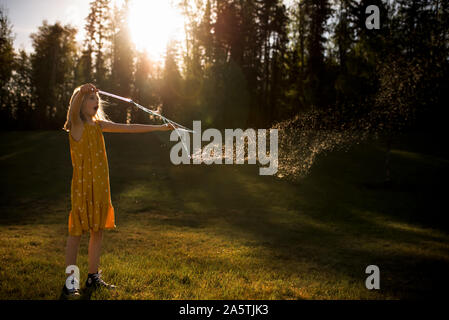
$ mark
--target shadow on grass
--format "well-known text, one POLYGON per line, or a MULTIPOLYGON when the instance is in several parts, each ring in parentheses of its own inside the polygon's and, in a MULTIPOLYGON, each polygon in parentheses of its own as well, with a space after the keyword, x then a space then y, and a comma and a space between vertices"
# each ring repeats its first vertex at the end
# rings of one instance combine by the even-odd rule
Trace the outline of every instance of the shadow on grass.
POLYGON ((382 292, 393 296, 405 298, 431 298, 439 294, 443 294, 448 283, 443 272, 449 266, 447 226, 444 219, 443 204, 444 198, 441 191, 436 193, 430 188, 436 180, 448 174, 444 167, 430 168, 421 165, 415 161, 406 168, 403 163, 404 159, 394 158, 398 167, 412 170, 396 177, 399 181, 389 185, 381 184, 382 154, 365 147, 347 154, 337 153, 320 159, 310 176, 296 184, 280 181, 272 177, 260 177, 253 168, 213 167, 178 168, 168 169, 172 178, 167 183, 182 215, 176 214, 158 220, 158 223, 181 227, 196 228, 219 225, 215 232, 221 236, 267 247, 273 252, 271 258, 287 262, 311 261, 326 274, 348 277, 355 282, 363 282, 366 277, 365 268, 372 263, 380 266, 383 281, 382 292), (430 214, 422 209, 426 207, 434 211, 430 214), (370 152, 374 154, 372 159, 367 158, 370 152))
MULTIPOLYGON (((105 134, 109 163, 112 197, 118 227, 134 223, 172 226, 179 230, 192 230, 210 232, 230 241, 238 241, 249 247, 263 247, 269 250, 268 263, 274 260, 292 264, 306 261, 322 272, 321 282, 327 277, 345 278, 355 283, 364 283, 366 266, 373 264, 380 266, 382 293, 399 298, 430 298, 444 293, 447 282, 443 272, 449 267, 447 225, 444 218, 445 189, 437 185, 437 181, 447 181, 448 173, 445 160, 413 155, 401 151, 392 153, 393 184, 387 186, 382 184, 384 152, 371 146, 360 146, 347 153, 339 152, 319 157, 309 176, 295 183, 258 175, 258 166, 208 166, 204 165, 174 166, 169 163, 169 150, 163 147, 163 135, 127 135, 105 134)), ((70 207, 70 190, 71 168, 68 139, 65 133, 44 132, 37 135, 30 133, 8 133, 0 139, 6 146, 0 157, 0 162, 5 169, 1 175, 2 191, 0 225, 43 223, 48 224, 65 224, 70 207), (31 141, 39 148, 27 148, 31 141)), ((280 275, 291 271, 279 269, 280 275)))

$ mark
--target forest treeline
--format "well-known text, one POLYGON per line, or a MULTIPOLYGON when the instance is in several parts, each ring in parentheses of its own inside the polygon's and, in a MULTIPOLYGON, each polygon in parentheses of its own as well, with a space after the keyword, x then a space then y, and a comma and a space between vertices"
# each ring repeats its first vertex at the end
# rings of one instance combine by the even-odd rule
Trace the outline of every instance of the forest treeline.
MULTIPOLYGON (((31 36, 33 49, 31 53, 13 48, 14 27, 9 20, 5 8, 0 10, 0 125, 2 130, 39 129, 61 129, 65 121, 70 96, 76 86, 89 82, 104 90, 132 98, 148 108, 161 110, 165 116, 188 126, 192 120, 202 120, 204 127, 212 126, 220 128, 268 127, 277 122, 310 112, 317 112, 328 116, 320 120, 320 127, 340 127, 359 121, 361 126, 395 129, 410 125, 444 127, 447 114, 449 62, 448 46, 449 2, 441 0, 356 1, 352 0, 293 0, 287 6, 280 0, 179 0, 176 5, 185 17, 186 37, 182 43, 170 41, 162 65, 150 60, 148 54, 136 50, 131 40, 127 23, 128 1, 121 7, 113 6, 110 0, 92 1, 83 27, 44 22, 31 36), (365 23, 368 15, 365 8, 375 4, 380 10, 380 29, 368 29, 365 23), (85 28, 86 36, 80 44, 75 41, 78 28, 85 28)), ((115 122, 152 123, 147 113, 126 105, 117 105, 114 101, 105 110, 110 119, 115 122)))

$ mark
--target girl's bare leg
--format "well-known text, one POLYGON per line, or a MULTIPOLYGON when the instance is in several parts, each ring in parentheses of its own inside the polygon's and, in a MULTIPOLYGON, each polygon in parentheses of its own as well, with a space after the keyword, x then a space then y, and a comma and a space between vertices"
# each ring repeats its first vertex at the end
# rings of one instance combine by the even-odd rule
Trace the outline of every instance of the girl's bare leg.
POLYGON ((102 240, 102 234, 103 236, 102 230, 100 230, 96 232, 92 231, 90 232, 90 236, 88 252, 88 273, 97 273, 100 261, 100 255, 102 240))
POLYGON ((81 236, 75 236, 69 235, 67 240, 66 255, 66 266, 75 265, 76 265, 77 255, 81 238, 81 236))

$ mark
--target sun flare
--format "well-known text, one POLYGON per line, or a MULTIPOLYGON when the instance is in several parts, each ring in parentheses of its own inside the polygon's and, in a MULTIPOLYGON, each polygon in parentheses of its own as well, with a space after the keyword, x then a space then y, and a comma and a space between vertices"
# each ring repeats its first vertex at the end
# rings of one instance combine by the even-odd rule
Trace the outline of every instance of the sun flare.
POLYGON ((164 55, 168 41, 172 39, 181 41, 184 30, 184 24, 183 17, 179 10, 172 5, 172 1, 162 0, 134 0, 130 2, 129 17, 129 24, 132 40, 138 50, 146 50, 149 55, 156 60, 160 60, 164 55))

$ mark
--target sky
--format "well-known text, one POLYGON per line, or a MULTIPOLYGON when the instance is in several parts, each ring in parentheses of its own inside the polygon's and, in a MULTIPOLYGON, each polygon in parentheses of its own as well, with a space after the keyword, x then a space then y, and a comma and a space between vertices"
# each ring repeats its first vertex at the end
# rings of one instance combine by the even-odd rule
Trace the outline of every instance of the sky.
MULTIPOLYGON (((30 34, 37 31, 38 27, 42 25, 43 20, 47 20, 48 24, 53 24, 57 21, 61 22, 63 25, 70 24, 78 29, 78 33, 76 37, 79 42, 84 38, 85 32, 84 30, 85 20, 89 12, 89 8, 91 0, 0 0, 0 7, 4 8, 12 26, 13 33, 15 37, 14 44, 15 50, 24 49, 28 52, 32 52, 32 42, 30 38, 30 34)), ((147 1, 162 1, 166 2, 168 0, 146 0, 139 2, 151 7, 158 6, 155 2, 150 6, 147 1)), ((139 23, 145 24, 146 16, 141 16, 139 23)), ((283 0, 288 5, 293 1, 291 0, 283 0)), ((152 42, 157 36, 157 30, 153 35, 152 42)), ((159 17, 158 20, 166 20, 166 17, 159 17)), ((122 0, 115 0, 119 5, 122 0)), ((142 33, 137 35, 142 37, 142 33)), ((153 20, 157 18, 153 16, 153 20)))
POLYGON ((84 32, 85 17, 89 14, 89 4, 91 0, 0 0, 0 6, 6 10, 7 17, 12 25, 12 31, 15 36, 14 45, 15 49, 24 49, 29 52, 32 51, 32 46, 30 36, 31 33, 36 32, 39 26, 42 25, 43 20, 47 20, 50 25, 58 21, 65 25, 70 23, 80 31, 77 37, 78 40, 82 39, 84 32))

